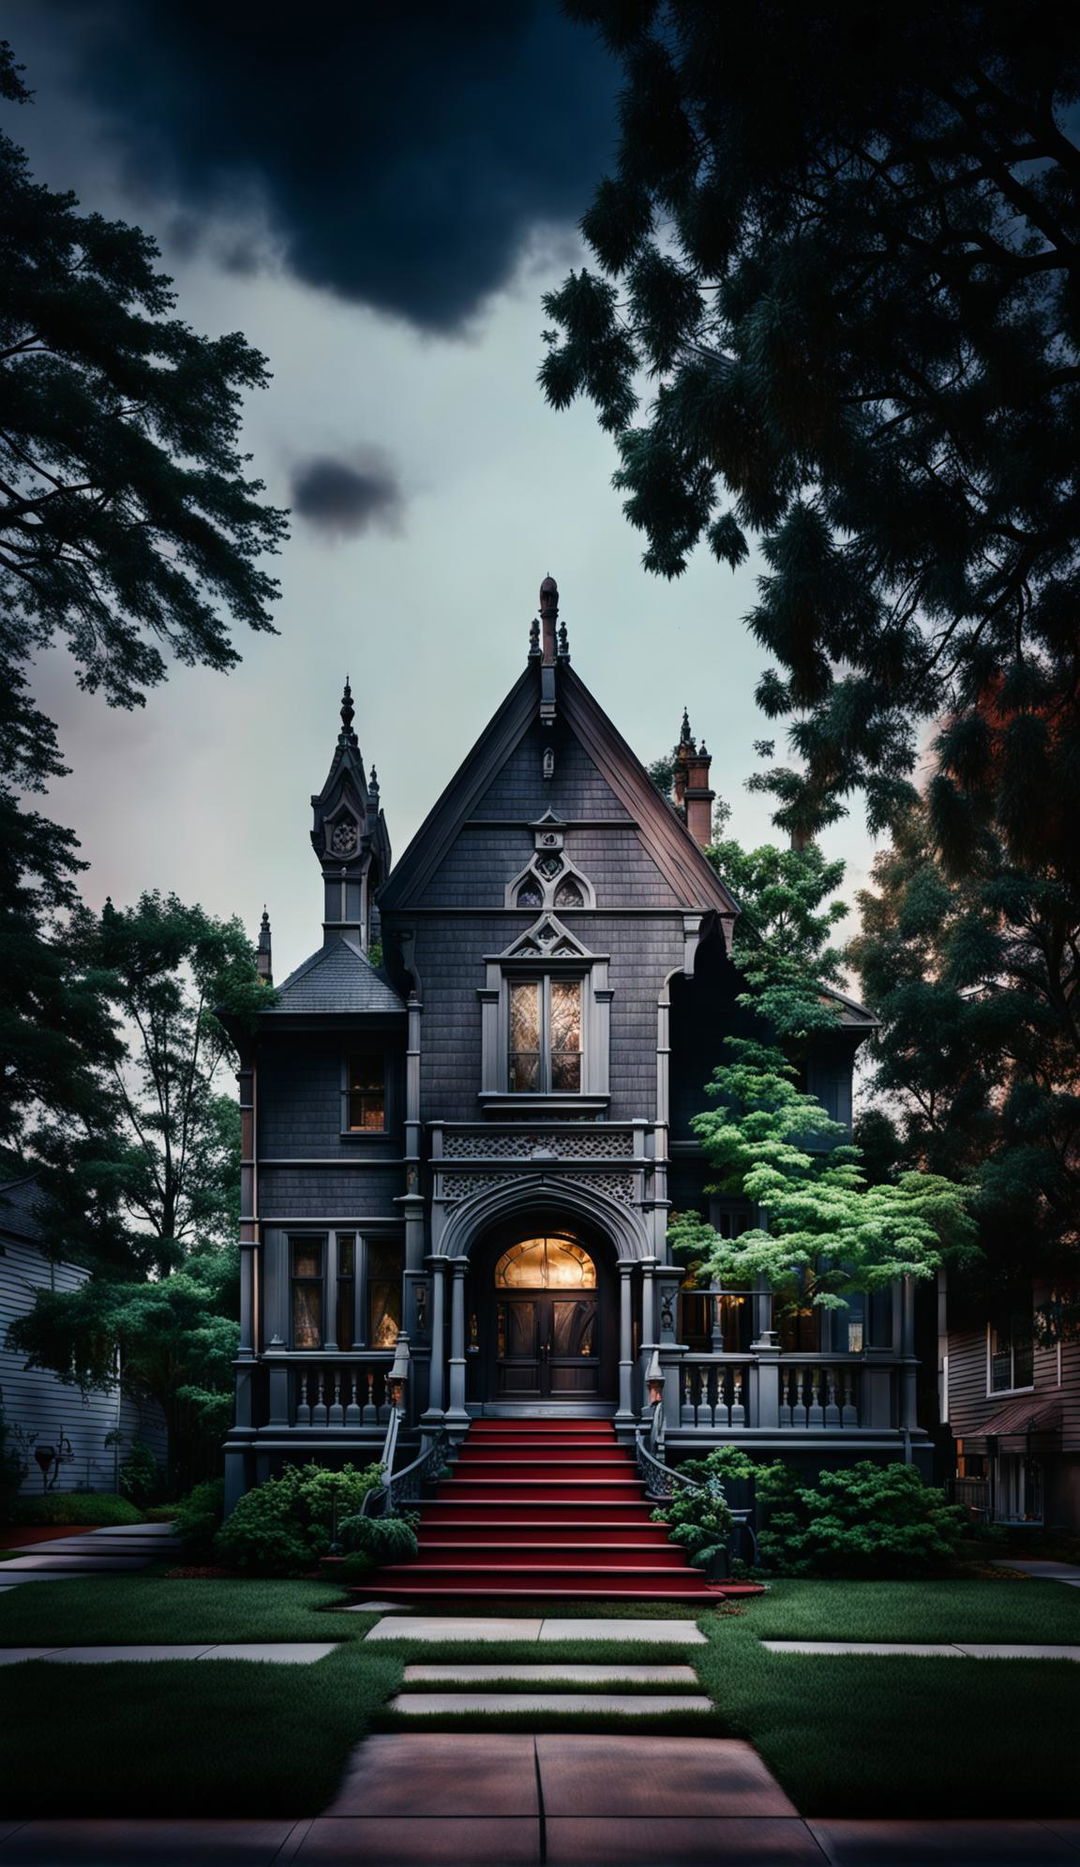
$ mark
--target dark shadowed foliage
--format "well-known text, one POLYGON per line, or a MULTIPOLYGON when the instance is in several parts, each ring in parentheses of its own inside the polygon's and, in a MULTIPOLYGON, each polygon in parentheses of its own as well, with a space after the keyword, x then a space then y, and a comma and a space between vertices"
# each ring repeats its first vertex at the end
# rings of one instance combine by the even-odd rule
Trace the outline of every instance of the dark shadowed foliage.
POLYGON ((614 67, 593 38, 561 17, 554 0, 403 0, 397 5, 315 0, 300 15, 247 0, 121 0, 89 19, 79 0, 51 0, 58 24, 79 31, 78 72, 93 102, 105 109, 137 181, 199 213, 256 193, 291 270, 307 282, 437 330, 453 330, 506 280, 531 229, 544 223, 573 223, 585 205, 589 176, 608 154, 614 67))
POLYGON ((393 467, 380 451, 366 449, 354 464, 328 456, 313 457, 294 470, 291 487, 291 509, 315 529, 333 537, 349 537, 374 529, 392 533, 400 530, 404 506, 402 491, 393 467))

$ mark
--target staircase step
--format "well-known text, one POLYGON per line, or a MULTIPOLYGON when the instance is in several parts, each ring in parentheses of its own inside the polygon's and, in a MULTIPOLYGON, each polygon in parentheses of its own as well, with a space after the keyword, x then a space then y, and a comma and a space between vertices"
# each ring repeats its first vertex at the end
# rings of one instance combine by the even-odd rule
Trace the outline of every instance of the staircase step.
POLYGON ((680 1594, 686 1592, 697 1593, 703 1585, 698 1571, 671 1569, 652 1564, 553 1575, 551 1565, 518 1562, 463 1564, 430 1563, 420 1559, 406 1564, 385 1566, 371 1582, 380 1594, 399 1585, 446 1585, 448 1590, 485 1590, 494 1595, 531 1586, 537 1593, 547 1593, 554 1582, 561 1593, 602 1594, 633 1592, 638 1585, 656 1584, 680 1594))
POLYGON ((546 1516, 535 1520, 500 1522, 484 1517, 477 1520, 458 1517, 432 1519, 425 1510, 420 1535, 422 1545, 429 1536, 455 1544, 515 1546, 520 1543, 556 1545, 577 1549, 583 1546, 632 1544, 640 1546, 670 1547, 665 1526, 649 1522, 553 1522, 546 1516))
POLYGON ((475 1525, 524 1525, 538 1524, 586 1526, 590 1522, 603 1522, 612 1527, 631 1525, 636 1528, 650 1524, 653 1505, 648 1501, 612 1499, 597 1501, 574 1499, 557 1502, 522 1501, 495 1495, 487 1502, 447 1498, 425 1503, 422 1508, 422 1522, 441 1525, 450 1522, 468 1522, 475 1525))
POLYGON ((502 1443, 490 1439, 478 1445, 463 1445, 458 1454, 458 1465, 500 1461, 559 1464, 566 1462, 608 1463, 627 1468, 630 1462, 618 1447, 601 1442, 561 1439, 554 1436, 545 1439, 502 1443))
MULTIPOLYGON (((677 1546, 631 1543, 590 1544, 572 1541, 555 1544, 529 1541, 499 1544, 500 1560, 509 1565, 543 1561, 546 1566, 553 1564, 572 1572, 577 1564, 585 1568, 625 1568, 637 1565, 682 1568, 682 1552, 677 1546)), ((419 1561, 431 1563, 468 1566, 475 1563, 484 1546, 473 1543, 429 1540, 421 1530, 419 1541, 419 1561)))
MULTIPOLYGON (((436 1603, 440 1600, 548 1600, 609 1599, 616 1593, 629 1599, 677 1601, 681 1603, 697 1603, 715 1607, 729 1591, 723 1587, 702 1585, 695 1591, 654 1584, 641 1584, 627 1590, 614 1590, 605 1584, 599 1585, 587 1582, 542 1586, 537 1584, 522 1586, 515 1582, 493 1587, 489 1581, 482 1586, 464 1585, 383 1583, 379 1580, 379 1594, 394 1602, 417 1601, 436 1603)), ((402 1624, 402 1637, 408 1637, 408 1622, 402 1624)))

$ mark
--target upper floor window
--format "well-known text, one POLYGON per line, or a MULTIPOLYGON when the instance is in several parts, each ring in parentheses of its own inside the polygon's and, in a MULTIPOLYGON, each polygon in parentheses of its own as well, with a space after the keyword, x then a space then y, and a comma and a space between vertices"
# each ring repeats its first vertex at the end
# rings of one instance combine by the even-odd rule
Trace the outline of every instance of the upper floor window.
POLYGON ((1017 1311, 1000 1326, 991 1325, 989 1331, 989 1392, 993 1393, 1032 1387, 1034 1383, 1034 1349, 1033 1320, 1029 1313, 1017 1311))
POLYGON ((320 1349, 323 1343, 324 1259, 324 1245, 321 1239, 298 1239, 291 1242, 291 1288, 292 1344, 295 1349, 320 1349))
POLYGON ((513 979, 510 985, 509 1045, 509 1087, 511 1092, 554 1093, 578 1093, 582 1086, 582 979, 545 975, 538 978, 513 979))
POLYGON ((365 1052, 352 1055, 348 1063, 347 1096, 348 1127, 350 1131, 383 1131, 386 1126, 385 1060, 378 1052, 365 1052))

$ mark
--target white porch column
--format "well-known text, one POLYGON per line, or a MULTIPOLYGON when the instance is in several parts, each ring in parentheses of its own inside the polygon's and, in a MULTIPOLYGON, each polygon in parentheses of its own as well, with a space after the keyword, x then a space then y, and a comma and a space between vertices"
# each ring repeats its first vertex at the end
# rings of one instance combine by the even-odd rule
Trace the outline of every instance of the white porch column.
POLYGON ((632 1292, 631 1278, 636 1260, 619 1258, 617 1262, 620 1284, 619 1406, 615 1417, 616 1424, 632 1426, 637 1424, 633 1408, 632 1378, 633 1373, 632 1292))
POLYGON ((445 1257, 435 1256, 427 1260, 432 1276, 431 1350, 428 1406, 422 1418, 424 1423, 442 1423, 444 1408, 444 1333, 445 1327, 444 1274, 448 1261, 445 1257))
POLYGON ((464 1286, 468 1268, 468 1259, 456 1258, 452 1262, 451 1352, 449 1366, 449 1408, 446 1416, 447 1424, 467 1425, 470 1420, 465 1405, 466 1371, 464 1286))

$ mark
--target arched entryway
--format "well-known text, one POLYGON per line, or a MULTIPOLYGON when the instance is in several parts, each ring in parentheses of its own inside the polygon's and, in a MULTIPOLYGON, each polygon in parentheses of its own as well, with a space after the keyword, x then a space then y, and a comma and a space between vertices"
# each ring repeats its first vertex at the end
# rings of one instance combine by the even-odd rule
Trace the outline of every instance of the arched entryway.
POLYGON ((617 1320, 611 1246, 577 1227, 571 1228, 550 1215, 496 1230, 470 1253, 470 1294, 476 1319, 472 1398, 487 1405, 565 1407, 614 1401, 617 1381, 617 1320))

